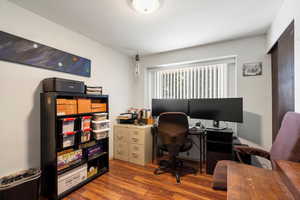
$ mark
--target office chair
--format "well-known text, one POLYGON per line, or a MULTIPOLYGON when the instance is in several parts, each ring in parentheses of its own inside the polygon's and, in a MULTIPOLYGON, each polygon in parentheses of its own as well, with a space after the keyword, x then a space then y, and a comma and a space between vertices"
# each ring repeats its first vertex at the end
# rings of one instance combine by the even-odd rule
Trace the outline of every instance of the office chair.
MULTIPOLYGON (((261 149, 245 146, 235 146, 233 151, 237 152, 238 159, 242 162, 241 155, 245 154, 257 156, 270 160, 273 170, 276 169, 276 165, 274 161, 277 160, 284 160, 296 162, 300 162, 300 114, 292 112, 287 112, 284 117, 280 129, 276 138, 271 148, 270 152, 261 149)), ((227 167, 229 162, 235 162, 233 161, 229 161, 223 160, 225 161, 219 161, 216 166, 214 171, 213 180, 213 188, 217 190, 227 190, 227 167)))
POLYGON ((184 152, 188 151, 192 148, 193 144, 191 139, 187 138, 189 129, 188 119, 186 114, 177 112, 165 112, 167 113, 162 113, 159 117, 157 132, 162 144, 158 148, 163 151, 168 152, 169 160, 163 160, 159 162, 159 167, 153 173, 157 175, 164 173, 172 173, 176 178, 177 183, 180 183, 180 178, 182 174, 183 170, 191 172, 196 174, 197 172, 195 169, 184 166, 182 161, 177 159, 177 157, 180 152, 184 152))

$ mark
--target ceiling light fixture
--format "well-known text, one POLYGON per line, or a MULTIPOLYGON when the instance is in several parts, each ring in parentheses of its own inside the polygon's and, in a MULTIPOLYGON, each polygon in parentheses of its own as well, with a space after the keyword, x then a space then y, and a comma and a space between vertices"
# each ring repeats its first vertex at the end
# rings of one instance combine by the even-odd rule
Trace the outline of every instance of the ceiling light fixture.
POLYGON ((143 14, 147 14, 152 13, 160 8, 161 0, 131 0, 132 7, 137 11, 143 14))

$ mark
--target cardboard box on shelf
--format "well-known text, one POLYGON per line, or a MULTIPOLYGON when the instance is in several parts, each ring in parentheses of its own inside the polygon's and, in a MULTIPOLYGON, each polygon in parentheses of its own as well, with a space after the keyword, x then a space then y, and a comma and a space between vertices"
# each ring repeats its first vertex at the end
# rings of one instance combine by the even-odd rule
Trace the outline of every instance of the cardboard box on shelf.
POLYGON ((77 105, 77 101, 74 99, 57 99, 56 101, 58 105, 77 105))
POLYGON ((78 113, 88 113, 92 112, 91 105, 91 99, 78 99, 77 101, 78 109, 78 113))
POLYGON ((107 112, 106 103, 93 103, 91 104, 92 112, 106 112, 106 110, 107 112))
POLYGON ((57 99, 57 115, 68 115, 77 114, 77 101, 72 99, 57 99))

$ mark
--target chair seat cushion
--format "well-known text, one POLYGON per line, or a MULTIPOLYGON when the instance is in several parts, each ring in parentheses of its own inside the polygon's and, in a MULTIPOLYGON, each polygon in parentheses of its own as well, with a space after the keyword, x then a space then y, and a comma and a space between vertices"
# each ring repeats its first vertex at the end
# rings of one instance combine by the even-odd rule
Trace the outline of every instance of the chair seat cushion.
POLYGON ((224 160, 223 161, 219 161, 216 166, 214 170, 213 179, 212 188, 216 190, 222 190, 226 191, 227 189, 227 167, 229 163, 233 162, 235 161, 224 160))
MULTIPOLYGON (((192 148, 193 144, 193 141, 189 138, 187 138, 185 142, 180 148, 180 152, 184 152, 188 151, 192 148)), ((159 145, 159 148, 163 151, 169 152, 168 151, 167 145, 159 145)))

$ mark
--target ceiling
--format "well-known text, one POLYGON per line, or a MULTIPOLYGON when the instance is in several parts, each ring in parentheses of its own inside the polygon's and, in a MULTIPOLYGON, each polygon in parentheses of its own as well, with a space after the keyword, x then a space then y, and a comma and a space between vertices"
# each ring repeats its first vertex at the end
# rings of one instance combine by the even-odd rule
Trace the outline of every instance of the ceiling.
POLYGON ((135 54, 137 50, 142 54, 150 54, 212 43, 255 35, 265 34, 281 5, 284 0, 163 0, 163 4, 159 10, 149 15, 143 15, 136 12, 129 6, 129 0, 90 0, 86 1, 78 0, 10 0, 18 5, 65 27, 80 33, 90 38, 124 53, 131 55, 135 54))

